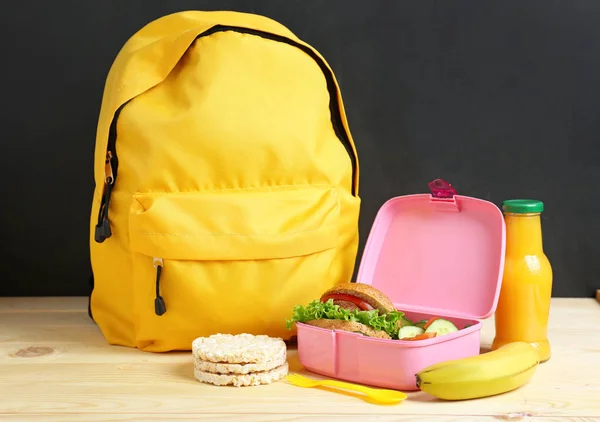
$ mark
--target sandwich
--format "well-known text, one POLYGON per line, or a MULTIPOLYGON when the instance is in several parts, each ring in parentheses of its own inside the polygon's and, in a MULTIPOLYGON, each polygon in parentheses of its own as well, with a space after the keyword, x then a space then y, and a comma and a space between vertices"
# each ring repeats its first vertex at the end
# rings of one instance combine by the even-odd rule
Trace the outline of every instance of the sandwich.
POLYGON ((319 300, 314 300, 306 306, 298 305, 294 307, 292 317, 286 321, 286 325, 289 330, 294 323, 303 323, 322 328, 359 333, 366 336, 384 339, 397 339, 400 328, 410 323, 404 316, 403 312, 397 310, 392 302, 384 293, 370 285, 359 283, 344 283, 335 286, 322 294, 319 300))

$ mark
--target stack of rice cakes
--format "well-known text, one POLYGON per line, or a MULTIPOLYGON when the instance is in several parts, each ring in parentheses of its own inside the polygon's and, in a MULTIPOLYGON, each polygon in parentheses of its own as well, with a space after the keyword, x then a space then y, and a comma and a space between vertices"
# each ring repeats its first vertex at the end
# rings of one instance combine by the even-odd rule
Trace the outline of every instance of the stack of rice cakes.
POLYGON ((236 335, 226 334, 217 334, 207 337, 201 337, 194 340, 192 344, 192 353, 194 360, 194 377, 201 382, 220 386, 231 385, 237 387, 269 384, 285 377, 288 373, 287 352, 285 342, 280 338, 275 338, 263 335, 240 334, 236 335))

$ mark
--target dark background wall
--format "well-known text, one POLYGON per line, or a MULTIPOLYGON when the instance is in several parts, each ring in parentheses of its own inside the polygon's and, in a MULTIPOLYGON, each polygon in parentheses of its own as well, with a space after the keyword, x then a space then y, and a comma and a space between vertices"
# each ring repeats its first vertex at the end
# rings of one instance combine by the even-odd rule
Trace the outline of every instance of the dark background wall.
POLYGON ((596 0, 461 1, 317 0, 194 1, 138 0, 13 1, 3 6, 0 16, 2 43, 0 137, 2 162, 0 166, 2 265, 0 276, 0 295, 86 295, 89 277, 88 222, 93 186, 92 166, 96 125, 105 77, 116 54, 128 37, 151 20, 168 13, 188 9, 229 9, 261 13, 280 21, 324 54, 338 76, 361 161, 362 212, 361 219, 361 250, 378 207, 391 196, 427 191, 426 183, 439 176, 453 183, 460 193, 484 198, 499 204, 505 198, 532 197, 546 202, 543 220, 545 250, 555 269, 554 296, 590 296, 600 285, 600 146, 600 3, 596 0))

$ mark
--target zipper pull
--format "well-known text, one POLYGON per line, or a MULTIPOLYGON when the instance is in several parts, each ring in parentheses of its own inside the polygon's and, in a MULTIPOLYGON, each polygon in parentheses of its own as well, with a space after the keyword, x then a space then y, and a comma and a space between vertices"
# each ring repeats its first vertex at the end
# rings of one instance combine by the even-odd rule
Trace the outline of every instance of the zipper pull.
POLYGON ((114 181, 114 175, 112 166, 112 162, 113 156, 111 151, 108 151, 107 154, 105 162, 105 185, 112 185, 114 181))
POLYGON ((114 185, 114 175, 112 165, 112 161, 113 157, 112 153, 108 150, 105 162, 105 171, 104 190, 98 216, 98 222, 95 228, 95 240, 97 243, 101 243, 112 235, 110 224, 108 220, 108 213, 112 190, 114 185))
POLYGON ((96 225, 95 230, 95 241, 98 243, 103 243, 107 238, 111 237, 112 233, 110 228, 110 224, 106 218, 104 218, 96 225))
POLYGON ((158 316, 162 316, 166 311, 166 306, 164 300, 160 294, 160 280, 164 263, 162 258, 153 258, 153 265, 156 270, 156 296, 154 306, 155 304, 155 314, 158 316))

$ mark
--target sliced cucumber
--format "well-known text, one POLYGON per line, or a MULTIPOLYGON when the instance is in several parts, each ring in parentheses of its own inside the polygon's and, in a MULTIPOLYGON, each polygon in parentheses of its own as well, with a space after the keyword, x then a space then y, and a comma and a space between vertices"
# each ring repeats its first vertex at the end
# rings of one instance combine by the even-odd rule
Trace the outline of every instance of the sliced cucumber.
POLYGON ((400 319, 400 321, 401 327, 410 326, 414 325, 413 324, 413 322, 405 316, 402 316, 400 319))
POLYGON ((398 337, 400 339, 413 337, 417 335, 423 334, 424 332, 423 328, 415 326, 404 326, 399 330, 398 337))
POLYGON ((419 321, 414 324, 416 326, 424 329, 424 327, 428 321, 429 320, 425 319, 419 321))
POLYGON ((424 332, 434 332, 438 335, 442 335, 447 334, 458 331, 458 328, 451 322, 444 319, 440 318, 433 321, 424 332))

